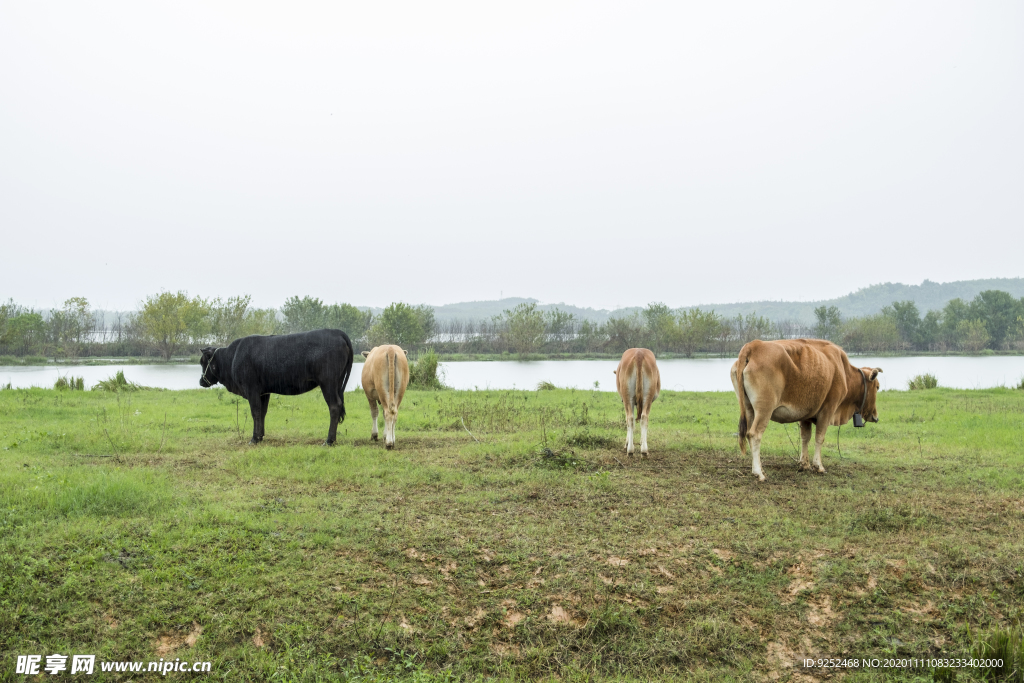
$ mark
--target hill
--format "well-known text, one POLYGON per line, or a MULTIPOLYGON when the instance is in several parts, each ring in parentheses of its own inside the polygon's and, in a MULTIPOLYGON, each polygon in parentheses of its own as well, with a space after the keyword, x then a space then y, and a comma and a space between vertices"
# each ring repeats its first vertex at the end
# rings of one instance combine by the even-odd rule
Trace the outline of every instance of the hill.
POLYGON ((955 298, 970 300, 983 291, 995 289, 1005 291, 1016 297, 1024 297, 1024 278, 997 278, 937 283, 926 279, 919 285, 910 285, 898 283, 887 283, 871 285, 839 298, 805 302, 779 301, 763 301, 727 304, 708 304, 698 306, 704 310, 713 310, 728 317, 755 312, 773 320, 793 320, 809 324, 814 322, 813 309, 822 305, 838 307, 844 317, 864 316, 880 312, 883 307, 895 301, 913 300, 921 312, 943 308, 949 301, 955 298))

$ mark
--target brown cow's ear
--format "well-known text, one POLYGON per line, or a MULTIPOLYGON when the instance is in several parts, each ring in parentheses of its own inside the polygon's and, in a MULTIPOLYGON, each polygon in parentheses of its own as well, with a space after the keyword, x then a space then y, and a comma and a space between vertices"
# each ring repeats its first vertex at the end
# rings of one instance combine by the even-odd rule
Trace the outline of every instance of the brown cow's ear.
POLYGON ((404 349, 402 349, 403 353, 407 356, 408 355, 408 351, 404 349))
POLYGON ((367 358, 370 352, 368 351, 362 351, 361 354, 364 358, 367 358))
POLYGON ((874 380, 877 376, 879 374, 883 371, 882 370, 881 368, 874 368, 869 378, 870 380, 874 380))

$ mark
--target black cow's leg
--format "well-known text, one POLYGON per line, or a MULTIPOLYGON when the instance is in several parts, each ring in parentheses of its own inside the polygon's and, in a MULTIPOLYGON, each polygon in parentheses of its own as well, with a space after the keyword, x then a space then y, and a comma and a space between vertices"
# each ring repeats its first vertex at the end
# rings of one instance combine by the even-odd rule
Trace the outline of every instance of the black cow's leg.
POLYGON ((334 444, 336 440, 337 427, 341 418, 342 406, 343 397, 337 387, 326 385, 321 385, 322 392, 328 406, 330 414, 330 422, 328 435, 324 445, 330 446, 334 444))
POLYGON ((265 436, 265 420, 268 412, 270 401, 270 394, 269 393, 261 395, 261 415, 259 427, 259 432, 258 437, 261 442, 265 436))
POLYGON ((253 421, 253 434, 249 445, 256 445, 262 440, 263 430, 263 416, 262 397, 258 394, 249 397, 250 408, 253 421))

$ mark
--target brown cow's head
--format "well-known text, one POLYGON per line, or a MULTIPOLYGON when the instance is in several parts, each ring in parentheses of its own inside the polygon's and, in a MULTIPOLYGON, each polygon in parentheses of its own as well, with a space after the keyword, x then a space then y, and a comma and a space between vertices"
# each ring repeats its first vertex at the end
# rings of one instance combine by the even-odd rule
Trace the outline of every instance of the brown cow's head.
POLYGON ((202 387, 207 388, 219 382, 218 365, 215 355, 216 349, 213 347, 206 347, 201 350, 200 362, 203 372, 199 382, 202 387))
POLYGON ((862 414, 864 421, 878 423, 878 417, 876 399, 880 383, 876 376, 882 372, 881 368, 875 368, 865 367, 860 369, 867 380, 867 393, 862 414))

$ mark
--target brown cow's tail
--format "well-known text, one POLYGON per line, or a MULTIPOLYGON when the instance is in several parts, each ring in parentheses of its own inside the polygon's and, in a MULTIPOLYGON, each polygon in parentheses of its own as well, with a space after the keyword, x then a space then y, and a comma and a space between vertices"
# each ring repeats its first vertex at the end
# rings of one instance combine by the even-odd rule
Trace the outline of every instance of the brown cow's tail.
POLYGON ((746 449, 748 438, 748 424, 746 408, 747 399, 743 382, 743 373, 748 360, 744 358, 741 350, 741 354, 737 362, 737 367, 736 379, 737 385, 737 397, 739 402, 740 412, 740 416, 738 426, 738 441, 741 454, 746 455, 746 449))

